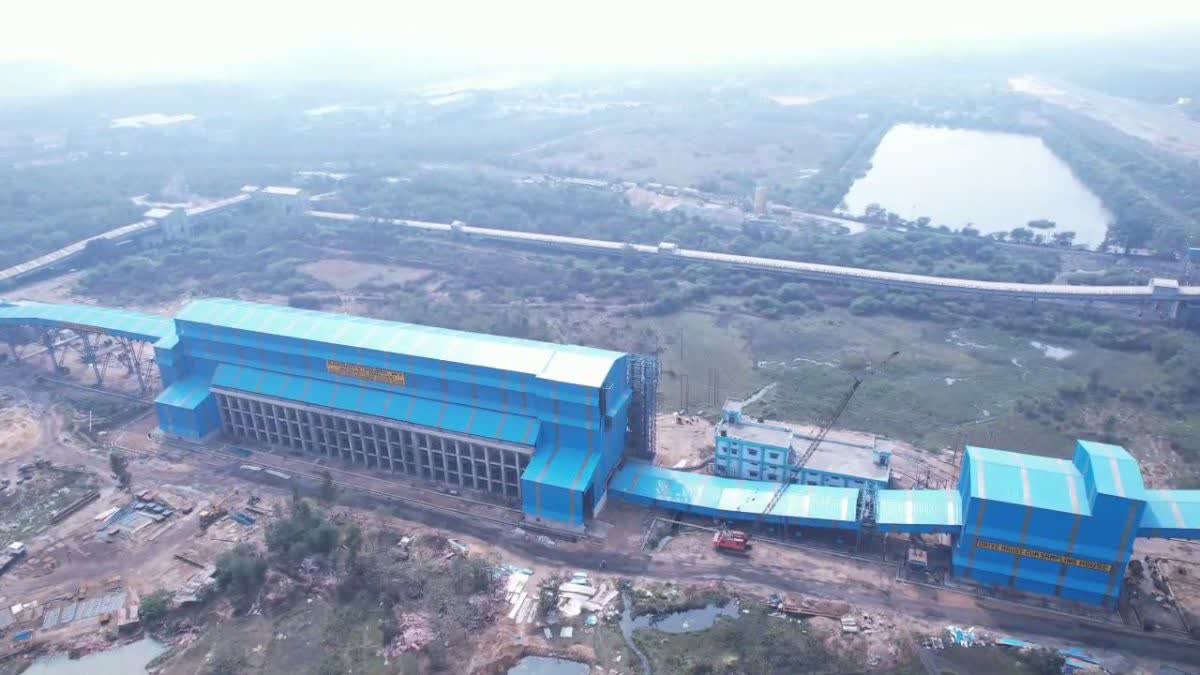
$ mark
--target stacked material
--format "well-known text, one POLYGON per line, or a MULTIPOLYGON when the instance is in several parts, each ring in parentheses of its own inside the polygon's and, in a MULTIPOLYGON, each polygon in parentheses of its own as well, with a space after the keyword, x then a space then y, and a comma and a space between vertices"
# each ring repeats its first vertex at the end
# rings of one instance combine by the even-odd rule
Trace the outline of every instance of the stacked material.
POLYGON ((505 587, 505 597, 511 608, 507 616, 519 624, 525 624, 532 623, 536 615, 538 603, 536 595, 531 596, 526 589, 533 572, 527 570, 514 570, 508 576, 505 587))

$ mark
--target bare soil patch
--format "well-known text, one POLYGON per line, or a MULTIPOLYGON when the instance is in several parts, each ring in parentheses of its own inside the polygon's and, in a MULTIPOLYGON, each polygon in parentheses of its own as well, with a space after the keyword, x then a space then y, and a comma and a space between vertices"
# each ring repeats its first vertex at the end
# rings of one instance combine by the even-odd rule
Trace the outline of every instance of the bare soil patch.
POLYGON ((707 420, 694 416, 679 416, 671 414, 657 416, 657 443, 656 464, 669 468, 693 467, 712 459, 714 452, 714 425, 707 420))
POLYGON ((32 449, 41 438, 40 427, 29 409, 25 407, 12 407, 0 410, 0 461, 7 461, 24 455, 32 449))
POLYGON ((369 282, 380 284, 400 284, 423 281, 431 275, 432 271, 427 269, 375 264, 343 259, 324 259, 299 266, 298 270, 312 277, 329 284, 339 290, 351 290, 369 282))

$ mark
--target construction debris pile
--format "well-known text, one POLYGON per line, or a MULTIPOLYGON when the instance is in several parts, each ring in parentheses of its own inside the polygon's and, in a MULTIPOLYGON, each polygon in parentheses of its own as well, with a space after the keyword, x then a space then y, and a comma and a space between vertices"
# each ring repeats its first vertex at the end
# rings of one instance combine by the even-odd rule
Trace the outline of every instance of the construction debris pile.
POLYGON ((618 590, 614 588, 606 581, 602 582, 599 587, 593 586, 587 574, 583 572, 575 572, 571 579, 558 586, 558 596, 556 608, 561 616, 565 618, 572 618, 578 616, 584 611, 593 612, 599 612, 612 603, 619 594, 618 590))
POLYGON ((1067 675, 1078 673, 1109 673, 1114 675, 1128 671, 1128 664, 1123 657, 1101 658, 1075 647, 1052 649, 1025 640, 1010 636, 990 636, 972 627, 963 628, 949 624, 945 629, 946 633, 945 637, 935 636, 926 637, 922 642, 922 647, 935 651, 940 651, 950 645, 966 648, 971 648, 992 646, 1024 652, 1051 651, 1063 659, 1062 674, 1067 675))
POLYGON ((526 589, 529 581, 533 574, 532 570, 510 567, 506 567, 501 570, 507 573, 507 577, 504 588, 505 600, 511 608, 507 616, 519 624, 528 624, 532 623, 537 614, 538 602, 536 595, 532 596, 526 589))
MULTIPOLYGON (((176 509, 165 497, 154 491, 147 490, 142 492, 124 506, 113 507, 95 516, 94 520, 99 523, 97 530, 97 538, 102 541, 111 542, 120 537, 127 537, 137 534, 145 527, 163 522, 175 515, 176 509)), ((151 541, 167 529, 165 525, 152 535, 151 541)))
POLYGON ((421 614, 405 613, 398 608, 394 608, 396 620, 397 634, 386 650, 387 657, 392 660, 399 657, 402 653, 410 651, 419 651, 434 641, 434 632, 427 618, 421 614))

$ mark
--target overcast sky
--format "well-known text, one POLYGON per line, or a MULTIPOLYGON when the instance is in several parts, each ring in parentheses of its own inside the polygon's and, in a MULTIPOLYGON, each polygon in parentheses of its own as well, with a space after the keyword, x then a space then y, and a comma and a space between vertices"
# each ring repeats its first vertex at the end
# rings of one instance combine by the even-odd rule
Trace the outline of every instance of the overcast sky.
POLYGON ((171 0, 8 1, 0 21, 0 61, 49 60, 77 67, 100 79, 181 76, 245 76, 300 63, 329 68, 366 64, 399 71, 449 66, 470 70, 524 69, 553 72, 572 67, 605 67, 796 63, 851 54, 885 54, 916 49, 982 47, 1043 43, 1057 36, 1083 39, 1118 33, 1200 27, 1200 0, 1145 0, 1117 2, 1102 0, 892 0, 877 2, 846 0, 801 1, 728 0, 724 2, 632 0, 577 1, 351 0, 212 0, 183 2, 171 0))

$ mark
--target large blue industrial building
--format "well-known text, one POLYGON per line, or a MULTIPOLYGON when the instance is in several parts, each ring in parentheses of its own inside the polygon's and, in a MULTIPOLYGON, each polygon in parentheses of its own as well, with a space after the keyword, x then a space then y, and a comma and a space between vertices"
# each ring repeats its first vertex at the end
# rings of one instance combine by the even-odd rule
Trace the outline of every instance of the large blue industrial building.
POLYGON ((866 532, 951 535, 954 576, 991 587, 1038 593, 1090 604, 1112 606, 1119 596, 1137 537, 1200 538, 1200 491, 1146 489, 1137 462, 1121 447, 1080 440, 1071 460, 974 447, 966 449, 957 490, 893 490, 871 481, 842 486, 749 480, 664 469, 628 456, 654 448, 653 427, 657 367, 653 359, 625 353, 508 338, 229 300, 198 300, 171 319, 95 307, 0 302, 0 331, 12 342, 39 338, 52 357, 63 332, 74 333, 90 354, 98 348, 88 335, 152 343, 164 387, 155 404, 164 433, 196 442, 220 434, 492 493, 521 503, 526 518, 560 527, 582 529, 610 495, 632 503, 711 519, 866 532))
POLYGON ((219 433, 327 456, 519 499, 529 518, 577 528, 603 506, 609 477, 624 455, 634 390, 630 378, 632 355, 598 349, 554 344, 229 300, 192 301, 173 321, 113 310, 23 303, 0 308, 0 322, 94 330, 152 341, 164 388, 155 405, 163 432, 197 442, 219 433))

